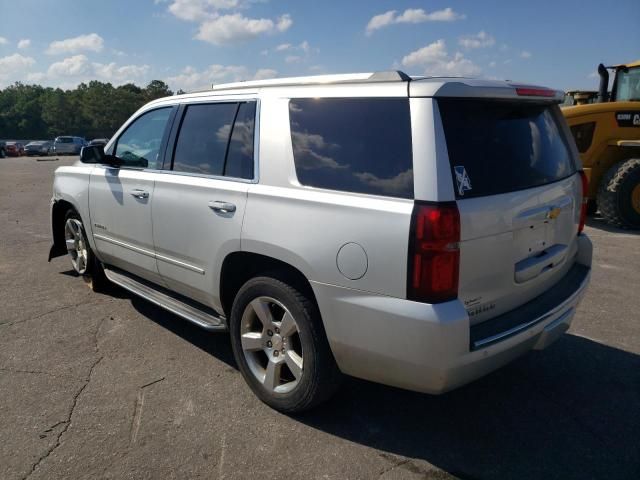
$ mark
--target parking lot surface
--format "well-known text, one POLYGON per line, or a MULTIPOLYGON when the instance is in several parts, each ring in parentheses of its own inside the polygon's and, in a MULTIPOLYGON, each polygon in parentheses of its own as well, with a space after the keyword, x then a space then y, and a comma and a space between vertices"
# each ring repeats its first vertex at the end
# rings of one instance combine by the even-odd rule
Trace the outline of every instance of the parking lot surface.
POLYGON ((80 278, 73 275, 68 257, 46 262, 50 245, 49 206, 54 168, 72 163, 76 158, 0 158, 0 479, 115 478, 163 478, 446 479, 583 479, 587 478, 640 479, 640 234, 610 228, 593 218, 586 229, 595 244, 592 282, 569 333, 546 351, 532 353, 477 382, 442 396, 420 395, 349 378, 331 402, 305 415, 286 416, 269 409, 254 397, 236 369, 227 335, 206 333, 167 312, 116 288, 108 295, 92 293, 80 278))

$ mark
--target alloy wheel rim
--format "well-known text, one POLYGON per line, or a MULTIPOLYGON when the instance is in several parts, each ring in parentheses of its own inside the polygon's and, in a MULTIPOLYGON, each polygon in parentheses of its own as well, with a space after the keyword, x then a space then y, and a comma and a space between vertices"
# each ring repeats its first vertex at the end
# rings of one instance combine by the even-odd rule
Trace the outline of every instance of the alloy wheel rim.
POLYGON ((65 241, 67 250, 71 259, 72 265, 74 269, 77 273, 82 275, 86 273, 88 264, 88 255, 87 246, 84 239, 82 223, 78 219, 69 218, 65 224, 65 241))
POLYGON ((289 393, 299 384, 303 374, 303 352, 299 334, 299 328, 293 316, 287 308, 279 301, 270 297, 261 296, 252 300, 246 307, 242 316, 240 330, 240 337, 243 353, 250 370, 254 376, 269 393, 289 393))

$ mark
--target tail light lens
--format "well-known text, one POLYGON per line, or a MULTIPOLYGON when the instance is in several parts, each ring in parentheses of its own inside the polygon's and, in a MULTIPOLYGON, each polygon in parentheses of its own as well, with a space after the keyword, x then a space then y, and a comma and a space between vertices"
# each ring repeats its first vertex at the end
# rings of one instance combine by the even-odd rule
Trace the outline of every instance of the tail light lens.
POLYGON ((460 257, 459 247, 460 237, 460 218, 456 202, 436 203, 424 203, 416 202, 413 209, 409 243, 408 266, 407 299, 429 303, 439 303, 455 299, 458 295, 459 269, 460 257))
POLYGON ((582 199, 579 224, 578 233, 579 235, 584 229, 586 220, 588 203, 588 180, 586 175, 584 171, 580 171, 581 182, 582 186, 582 199))

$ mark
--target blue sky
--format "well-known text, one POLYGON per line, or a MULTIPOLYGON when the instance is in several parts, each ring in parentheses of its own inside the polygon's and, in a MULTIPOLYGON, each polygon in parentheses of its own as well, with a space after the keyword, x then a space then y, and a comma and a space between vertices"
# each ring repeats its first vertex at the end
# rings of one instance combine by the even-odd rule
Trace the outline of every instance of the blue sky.
POLYGON ((591 1, 545 0, 396 1, 172 0, 0 0, 0 88, 17 81, 70 88, 85 80, 95 79, 120 84, 131 81, 141 85, 154 78, 166 81, 172 88, 195 89, 216 83, 257 78, 328 73, 364 72, 397 68, 411 74, 460 75, 519 80, 562 88, 596 88, 595 68, 599 62, 616 63, 640 59, 640 0, 591 1))

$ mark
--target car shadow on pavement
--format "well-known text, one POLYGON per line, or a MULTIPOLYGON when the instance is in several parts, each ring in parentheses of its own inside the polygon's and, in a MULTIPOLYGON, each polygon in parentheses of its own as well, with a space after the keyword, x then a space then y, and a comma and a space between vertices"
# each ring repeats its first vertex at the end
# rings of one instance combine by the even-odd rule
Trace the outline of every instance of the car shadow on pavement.
POLYGON ((640 478, 640 356, 609 347, 588 339, 566 334, 557 344, 542 352, 533 352, 510 365, 470 385, 440 396, 421 395, 350 378, 335 397, 320 409, 298 416, 298 420, 325 432, 385 452, 424 460, 462 479, 577 479, 592 478, 625 479, 640 478))
POLYGON ((631 235, 640 235, 640 229, 627 229, 616 227, 607 223, 603 217, 596 213, 595 215, 587 217, 586 225, 590 227, 611 233, 615 233, 631 235))
POLYGON ((208 332, 197 326, 165 310, 122 289, 120 289, 125 297, 129 296, 133 307, 141 314, 159 325, 184 339, 198 348, 222 361, 233 368, 238 369, 232 351, 228 333, 224 332, 208 332))
MULTIPOLYGON (((293 416, 297 421, 340 438, 379 450, 382 457, 391 454, 423 460, 462 479, 582 479, 586 478, 633 479, 640 477, 640 356, 604 345, 584 337, 566 334, 553 346, 543 352, 533 352, 472 384, 440 396, 424 395, 347 377, 342 387, 329 402, 310 412, 293 416)), ((237 368, 227 334, 209 333, 144 300, 131 296, 132 305, 141 314, 233 368, 237 368)), ((429 476, 429 471, 420 471, 420 466, 398 459, 398 466, 414 474, 429 476)))

